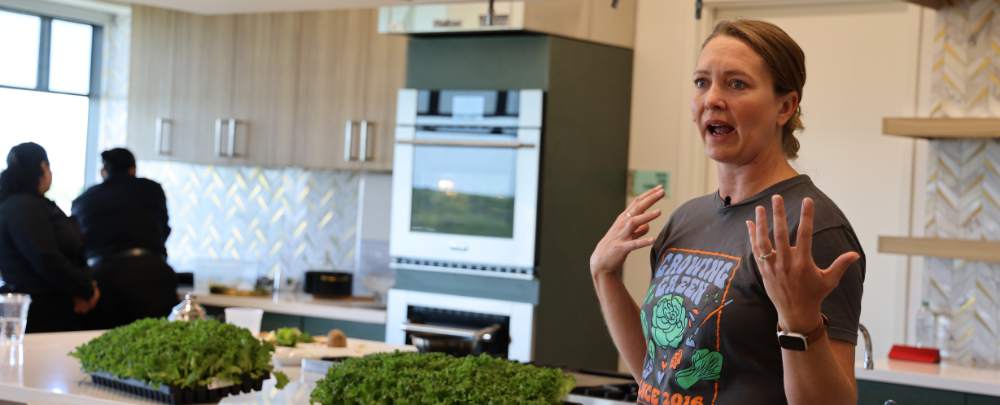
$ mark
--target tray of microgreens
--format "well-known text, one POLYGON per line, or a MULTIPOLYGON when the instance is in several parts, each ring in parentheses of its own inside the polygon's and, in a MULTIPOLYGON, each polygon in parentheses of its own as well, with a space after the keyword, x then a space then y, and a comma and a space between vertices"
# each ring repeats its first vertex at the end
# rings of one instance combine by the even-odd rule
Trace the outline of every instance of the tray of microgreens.
POLYGON ((283 388, 289 379, 282 373, 274 370, 269 361, 275 348, 271 343, 261 341, 253 336, 249 330, 211 320, 199 320, 188 322, 171 322, 164 319, 147 318, 108 331, 75 349, 69 355, 80 360, 82 371, 91 375, 92 382, 171 404, 215 402, 227 395, 261 389, 262 383, 274 372, 278 388, 283 388))
POLYGON ((325 405, 407 404, 414 405, 449 404, 561 405, 565 397, 575 386, 576 380, 559 369, 540 368, 487 355, 455 357, 442 353, 397 352, 393 353, 379 353, 357 358, 348 358, 328 369, 325 378, 319 381, 311 394, 311 403, 325 405))

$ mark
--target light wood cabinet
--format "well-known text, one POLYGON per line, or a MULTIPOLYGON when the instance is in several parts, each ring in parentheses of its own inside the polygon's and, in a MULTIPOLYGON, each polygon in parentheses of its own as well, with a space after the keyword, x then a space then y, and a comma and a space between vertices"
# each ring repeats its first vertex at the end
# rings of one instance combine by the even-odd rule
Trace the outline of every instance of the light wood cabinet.
MULTIPOLYGON (((405 87, 405 71, 407 52, 407 37, 395 35, 378 35, 373 32, 368 47, 366 92, 364 120, 372 124, 369 128, 368 150, 364 165, 364 169, 376 171, 388 171, 392 169, 395 137, 397 95, 398 90, 405 87)), ((377 28, 377 12, 372 12, 372 26, 377 28)))
POLYGON ((129 115, 127 141, 129 147, 138 159, 149 160, 165 160, 171 157, 173 141, 172 136, 172 116, 173 60, 177 12, 144 6, 134 6, 132 17, 133 26, 132 33, 130 99, 135 102, 129 103, 129 115))
POLYGON ((309 12, 303 16, 303 29, 298 88, 297 131, 295 163, 302 166, 347 169, 361 169, 361 163, 356 157, 359 132, 359 121, 364 111, 365 85, 365 46, 368 35, 373 29, 370 24, 368 10, 309 12), (351 134, 347 135, 347 121, 352 121, 351 134))
POLYGON ((227 153, 229 145, 229 119, 233 117, 232 104, 236 25, 236 16, 205 16, 178 12, 175 75, 173 98, 173 132, 174 138, 172 159, 196 163, 224 164, 228 163, 227 153))
POLYGON ((347 10, 306 13, 303 17, 302 55, 300 64, 296 152, 296 163, 305 166, 344 169, 385 171, 391 170, 395 127, 396 93, 405 86, 406 36, 377 35, 377 10, 347 10))
POLYGON ((237 20, 235 83, 233 96, 235 121, 234 136, 234 154, 230 164, 258 164, 272 166, 289 166, 294 164, 295 118, 302 13, 271 13, 238 15, 237 20))
POLYGON ((395 123, 396 92, 404 86, 407 37, 377 34, 377 10, 361 10, 204 16, 134 5, 132 91, 130 95, 129 146, 140 159, 172 160, 192 163, 279 166, 297 166, 354 170, 391 170, 395 123), (162 155, 155 149, 157 118, 163 118, 162 155), (362 137, 363 123, 367 125, 367 137, 362 137))

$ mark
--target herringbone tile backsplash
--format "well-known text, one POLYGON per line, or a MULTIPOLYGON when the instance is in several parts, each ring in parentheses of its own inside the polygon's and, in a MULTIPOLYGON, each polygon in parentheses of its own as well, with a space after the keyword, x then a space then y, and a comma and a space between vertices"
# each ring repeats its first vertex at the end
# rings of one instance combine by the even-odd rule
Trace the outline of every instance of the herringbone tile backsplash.
MULTIPOLYGON (((978 0, 958 3, 938 11, 932 77, 932 116, 946 118, 975 117, 1000 117, 1000 0, 978 0)), ((925 237, 1000 241, 1000 139, 930 141, 926 192, 925 237)), ((952 259, 926 258, 924 275, 924 296, 936 313, 944 315, 938 319, 948 331, 947 354, 951 362, 979 366, 997 366, 1000 357, 1000 264, 952 259)))
POLYGON ((1000 14, 1000 0, 977 0, 969 2, 958 1, 956 5, 941 9, 937 14, 936 34, 934 40, 931 102, 933 106, 932 117, 1000 117, 1000 14))
POLYGON ((179 271, 193 269, 198 260, 221 260, 246 262, 259 268, 259 276, 272 276, 281 269, 286 275, 300 275, 302 271, 311 269, 352 271, 355 267, 355 244, 360 176, 357 172, 295 168, 273 168, 200 165, 169 162, 142 161, 138 163, 139 175, 160 182, 166 192, 172 232, 166 244, 171 264, 179 271))

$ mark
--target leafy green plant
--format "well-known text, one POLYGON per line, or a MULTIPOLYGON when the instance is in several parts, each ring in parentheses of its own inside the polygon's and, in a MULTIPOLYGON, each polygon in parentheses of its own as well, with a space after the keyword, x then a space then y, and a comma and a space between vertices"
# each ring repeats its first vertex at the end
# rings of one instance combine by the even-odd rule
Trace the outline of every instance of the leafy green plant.
MULTIPOLYGON (((189 322, 171 322, 164 319, 147 318, 108 331, 96 338, 78 347, 68 355, 80 360, 84 372, 106 372, 118 378, 131 378, 145 382, 157 389, 161 384, 174 385, 184 389, 207 385, 213 379, 241 383, 241 375, 248 374, 253 378, 258 378, 266 371, 272 371, 274 367, 268 364, 275 346, 266 342, 261 342, 252 335, 249 330, 211 320, 200 320, 189 322)), ((274 371, 280 389, 289 380, 282 372, 274 371)))
POLYGON ((567 376, 559 369, 545 369, 484 355, 457 358, 441 353, 422 354, 397 351, 393 353, 379 353, 360 358, 351 358, 329 369, 324 379, 319 381, 311 396, 311 402, 326 405, 397 404, 499 404, 538 405, 561 404, 564 397, 574 388, 576 381, 572 376, 567 376))
POLYGON ((688 389, 697 382, 703 380, 716 380, 720 378, 721 369, 723 361, 723 356, 718 352, 700 349, 691 358, 692 366, 676 373, 676 381, 679 386, 684 389, 688 389))
POLYGON ((294 327, 292 328, 279 328, 275 333, 275 340, 278 346, 295 347, 297 343, 310 343, 313 341, 311 337, 308 333, 301 332, 298 328, 294 327))

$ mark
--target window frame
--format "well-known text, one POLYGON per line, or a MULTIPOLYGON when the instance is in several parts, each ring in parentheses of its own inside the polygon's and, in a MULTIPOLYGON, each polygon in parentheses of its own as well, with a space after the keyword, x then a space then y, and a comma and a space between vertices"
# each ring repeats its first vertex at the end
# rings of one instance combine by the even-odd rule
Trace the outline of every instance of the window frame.
POLYGON ((88 188, 96 183, 97 173, 97 154, 100 125, 101 76, 103 57, 103 38, 104 26, 92 22, 61 17, 53 17, 34 12, 4 7, 0 7, 0 11, 27 15, 41 18, 38 66, 36 84, 35 88, 0 85, 0 88, 70 95, 88 98, 88 116, 85 165, 84 172, 84 189, 88 188), (49 81, 52 19, 92 26, 90 75, 89 92, 85 95, 76 93, 53 91, 48 89, 49 81))

